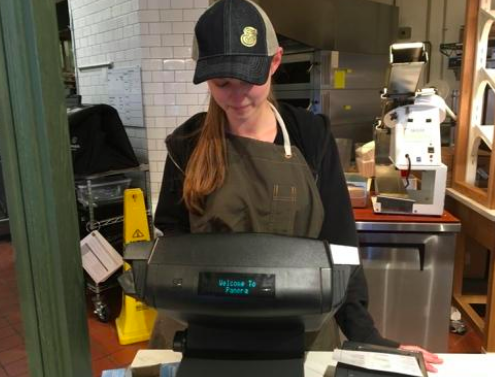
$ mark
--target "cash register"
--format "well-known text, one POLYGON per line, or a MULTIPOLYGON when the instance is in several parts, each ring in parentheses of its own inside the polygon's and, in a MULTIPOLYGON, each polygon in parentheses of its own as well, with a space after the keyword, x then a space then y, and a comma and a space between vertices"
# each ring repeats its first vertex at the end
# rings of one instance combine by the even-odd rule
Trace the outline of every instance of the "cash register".
POLYGON ((353 270, 359 262, 357 248, 329 245, 326 241, 267 234, 238 233, 234 234, 192 234, 161 238, 149 245, 145 243, 130 244, 126 247, 125 258, 133 268, 122 275, 120 280, 125 292, 153 307, 163 310, 171 317, 187 326, 186 330, 177 332, 174 339, 174 350, 183 354, 176 377, 206 376, 267 377, 279 376, 290 377, 304 377, 304 332, 317 331, 328 318, 334 314, 344 301, 347 286, 353 270))
POLYGON ((304 377, 304 332, 318 330, 327 318, 333 315, 344 301, 346 288, 354 266, 350 264, 339 264, 338 253, 342 251, 324 241, 267 234, 191 234, 157 239, 151 249, 140 243, 128 245, 124 257, 132 266, 131 271, 120 278, 125 292, 151 306, 165 311, 171 317, 187 326, 186 331, 175 333, 174 350, 183 353, 183 358, 178 371, 178 377, 197 376, 271 376, 278 375, 304 377))

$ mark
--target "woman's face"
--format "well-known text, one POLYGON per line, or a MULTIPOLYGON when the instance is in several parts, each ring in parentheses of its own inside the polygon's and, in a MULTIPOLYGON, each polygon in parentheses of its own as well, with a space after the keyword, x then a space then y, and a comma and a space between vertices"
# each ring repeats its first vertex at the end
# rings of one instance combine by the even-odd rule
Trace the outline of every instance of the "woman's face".
POLYGON ((210 92, 216 102, 225 112, 229 120, 247 120, 261 108, 266 101, 270 91, 270 78, 264 85, 254 85, 237 79, 225 78, 213 79, 208 81, 210 92))
POLYGON ((254 85, 237 79, 225 78, 212 79, 207 81, 211 95, 217 103, 225 112, 229 121, 241 122, 249 120, 254 115, 263 108, 266 103, 267 98, 270 92, 271 82, 271 77, 281 63, 282 50, 280 47, 272 60, 269 77, 266 83, 262 85, 254 85))

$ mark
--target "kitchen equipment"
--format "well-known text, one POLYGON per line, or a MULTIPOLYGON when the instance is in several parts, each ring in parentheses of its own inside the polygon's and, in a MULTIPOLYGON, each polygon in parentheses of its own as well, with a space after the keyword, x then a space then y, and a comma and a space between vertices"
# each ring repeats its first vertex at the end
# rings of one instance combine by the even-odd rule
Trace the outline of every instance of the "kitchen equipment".
POLYGON ((133 253, 132 243, 124 255, 133 268, 120 279, 126 293, 144 301, 149 305, 164 310, 168 316, 186 325, 188 330, 176 332, 174 339, 174 351, 184 353, 177 376, 215 375, 220 376, 254 376, 266 377, 276 375, 291 377, 304 377, 304 332, 318 330, 343 302, 347 285, 355 264, 359 263, 357 248, 328 245, 325 241, 268 234, 228 233, 222 234, 191 234, 158 239, 147 255, 133 253))
POLYGON ((443 99, 437 95, 434 88, 417 89, 417 84, 425 63, 429 60, 424 43, 394 43, 390 48, 390 65, 387 75, 387 85, 382 96, 383 101, 381 126, 391 129, 389 157, 395 169, 377 169, 375 180, 376 196, 372 197, 373 208, 376 213, 390 213, 436 215, 441 215, 443 211, 446 184, 447 168, 441 161, 440 123, 444 120, 448 109, 443 99), (411 173, 420 178, 420 184, 415 187, 408 185, 411 173), (395 190, 390 182, 399 183, 395 190), (402 185, 402 178, 405 178, 406 184, 402 185))
POLYGON ((292 44, 285 51, 281 65, 273 78, 274 84, 273 88, 277 100, 308 109, 315 113, 323 113, 329 117, 333 135, 337 138, 344 138, 363 143, 373 140, 373 125, 376 115, 380 113, 380 99, 378 95, 384 84, 384 78, 387 66, 387 55, 383 54, 344 53, 339 51, 317 50, 312 47, 292 44))

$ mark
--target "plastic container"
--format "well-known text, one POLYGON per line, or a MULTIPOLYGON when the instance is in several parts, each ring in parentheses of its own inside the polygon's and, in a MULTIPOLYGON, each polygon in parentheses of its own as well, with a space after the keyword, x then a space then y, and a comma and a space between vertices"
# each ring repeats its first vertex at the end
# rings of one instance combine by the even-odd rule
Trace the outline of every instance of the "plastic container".
POLYGON ((132 179, 120 176, 118 177, 107 177, 93 180, 88 184, 87 180, 77 184, 77 200, 83 205, 88 207, 91 200, 93 207, 122 201, 124 192, 130 185, 132 179), (91 191, 91 197, 90 194, 90 189, 91 191))
POLYGON ((367 206, 368 202, 368 196, 370 181, 368 178, 362 176, 362 175, 346 173, 345 176, 348 190, 351 202, 353 208, 363 208, 367 206))
POLYGON ((359 157, 356 157, 356 165, 359 173, 363 176, 367 178, 370 178, 374 176, 375 172, 375 163, 374 159, 369 160, 365 160, 359 157))
POLYGON ((367 206, 368 196, 367 190, 365 188, 356 186, 348 185, 348 189, 352 207, 355 208, 364 208, 367 206))

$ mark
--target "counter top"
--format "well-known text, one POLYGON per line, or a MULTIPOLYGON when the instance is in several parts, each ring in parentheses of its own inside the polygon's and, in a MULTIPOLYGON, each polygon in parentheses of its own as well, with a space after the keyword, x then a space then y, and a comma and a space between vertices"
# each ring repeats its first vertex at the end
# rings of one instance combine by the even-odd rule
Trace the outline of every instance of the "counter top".
POLYGON ((358 231, 376 231, 421 232, 459 232, 461 227, 460 221, 446 210, 441 216, 398 215, 386 214, 378 214, 374 213, 372 207, 370 206, 365 208, 354 208, 353 211, 358 231))
MULTIPOLYGON (((438 369, 438 373, 428 373, 429 377, 493 377, 495 369, 495 354, 438 354, 444 360, 443 364, 437 365, 438 369)), ((309 352, 306 357, 305 368, 305 377, 330 377, 334 376, 336 362, 332 359, 332 352, 309 352)), ((178 362, 181 358, 181 354, 168 350, 139 350, 131 366, 132 369, 137 372, 142 368, 148 368, 159 363, 178 362)))
POLYGON ((444 210, 443 214, 440 216, 431 216, 409 215, 378 214, 373 212, 373 208, 369 206, 365 208, 354 208, 353 210, 356 223, 357 222, 399 222, 406 223, 404 222, 424 223, 460 223, 459 219, 458 219, 448 212, 444 210))

